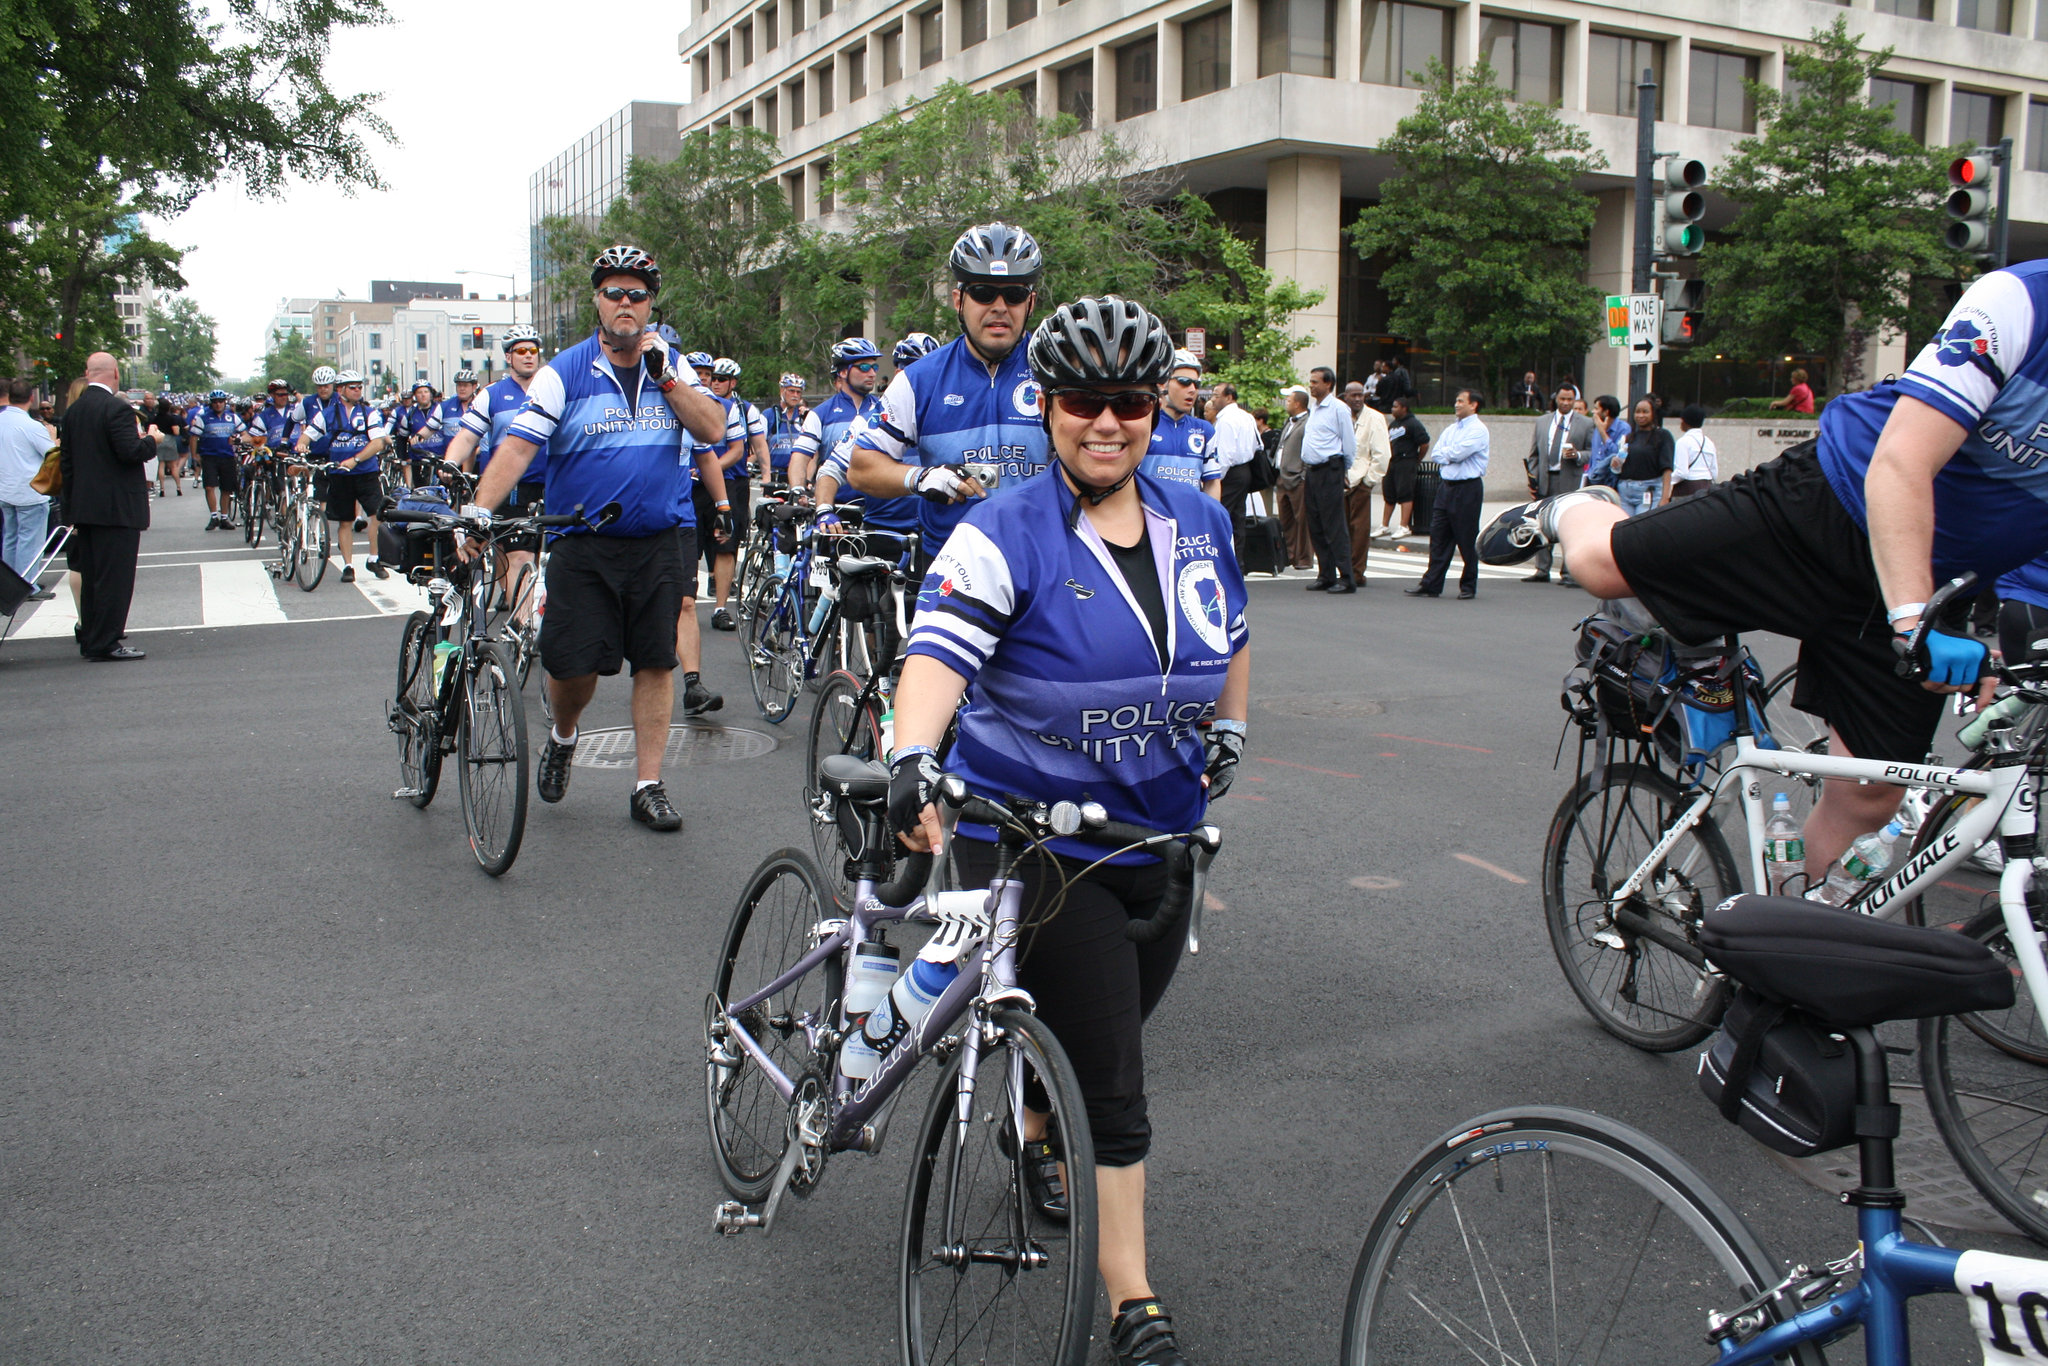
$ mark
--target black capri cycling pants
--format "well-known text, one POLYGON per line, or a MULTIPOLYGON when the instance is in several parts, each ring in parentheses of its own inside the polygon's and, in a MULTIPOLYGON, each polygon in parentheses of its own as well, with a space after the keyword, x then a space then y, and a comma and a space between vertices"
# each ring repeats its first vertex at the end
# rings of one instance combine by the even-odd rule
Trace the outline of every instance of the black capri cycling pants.
MULTIPOLYGON (((1019 983, 1037 1001, 1039 1018, 1051 1029, 1074 1066, 1085 1101, 1098 1165, 1114 1167, 1132 1166, 1146 1159, 1151 1139, 1143 1063, 1142 1026, 1169 986, 1183 950, 1184 932, 1170 932, 1157 943, 1141 945, 1127 939, 1124 926, 1133 918, 1149 919, 1158 908, 1167 882, 1163 863, 1128 867, 1100 866, 1072 886, 1056 916, 1023 932, 1018 971, 1019 983)), ((1045 855, 1027 856, 1018 869, 1025 884, 1023 911, 1028 925, 1043 913, 1060 879, 1049 876, 1045 855)), ((995 871, 996 847, 963 838, 953 846, 964 885, 984 885, 995 871)), ((1050 1108, 1041 1087, 1027 1088, 1026 1104, 1040 1110, 1050 1108)), ((1058 858, 1061 874, 1071 877, 1087 864, 1063 856, 1058 858)))

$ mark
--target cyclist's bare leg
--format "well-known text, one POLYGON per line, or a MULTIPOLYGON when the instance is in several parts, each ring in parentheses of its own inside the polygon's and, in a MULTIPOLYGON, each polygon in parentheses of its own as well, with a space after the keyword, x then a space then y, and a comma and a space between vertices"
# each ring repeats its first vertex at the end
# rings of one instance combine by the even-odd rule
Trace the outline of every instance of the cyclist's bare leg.
POLYGON ((694 596, 683 600, 677 626, 676 649, 680 669, 686 673, 699 672, 701 664, 701 628, 696 616, 697 600, 694 596))
POLYGON ((1602 500, 1588 499, 1574 506, 1567 507, 1559 514, 1556 547, 1570 566, 1573 579, 1596 599, 1630 598, 1634 593, 1615 564, 1611 541, 1612 528, 1627 518, 1626 510, 1602 500))
POLYGON ((637 779, 643 782, 659 780, 673 713, 674 691, 674 670, 642 667, 633 673, 632 712, 636 743, 637 779))
MULTIPOLYGON (((526 551, 509 551, 503 557, 504 583, 509 587, 521 584, 521 571, 526 567, 534 565, 536 556, 526 551)), ((523 627, 531 611, 539 587, 530 574, 523 592, 523 601, 512 604, 514 625, 523 627)))
MULTIPOLYGON (((1891 784, 1845 779, 1824 780, 1823 792, 1807 820, 1803 834, 1806 857, 1805 865, 1811 884, 1818 885, 1832 863, 1843 854, 1857 837, 1883 827, 1896 813, 1904 789, 1891 784)), ((1831 725, 1829 732, 1829 755, 1853 757, 1841 736, 1831 725)))
POLYGON ((1125 1301, 1150 1297, 1152 1293, 1146 1273, 1145 1227, 1144 1220, 1145 1168, 1143 1162, 1123 1167, 1097 1166, 1095 1170, 1098 1208, 1098 1266, 1105 1284, 1112 1315, 1125 1301))
POLYGON ((580 715, 594 695, 598 675, 591 674, 562 680, 549 675, 545 681, 554 718, 554 729, 556 734, 573 739, 577 734, 577 725, 580 715))
POLYGON ((716 608, 727 608, 730 591, 736 568, 736 556, 732 554, 722 554, 714 557, 713 576, 716 608))

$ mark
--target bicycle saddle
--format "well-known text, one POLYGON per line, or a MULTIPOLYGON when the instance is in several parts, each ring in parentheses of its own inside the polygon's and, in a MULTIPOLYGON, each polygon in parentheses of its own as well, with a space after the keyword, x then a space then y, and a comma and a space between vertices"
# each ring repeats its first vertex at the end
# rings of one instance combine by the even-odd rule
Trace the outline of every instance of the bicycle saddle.
POLYGON ((861 556, 841 555, 836 562, 838 570, 843 578, 890 572, 894 567, 892 562, 871 556, 861 556))
POLYGON ((821 782, 826 789, 854 801, 875 801, 887 799, 890 777, 888 768, 879 761, 865 760, 853 755, 835 754, 823 757, 819 767, 821 782))
POLYGON ((1722 903, 1704 916, 1699 942, 1712 964, 1733 980, 1770 1000, 1797 1007, 1824 1022, 1843 1027, 2008 1008, 2015 1002, 2012 970, 1987 948, 1953 931, 1894 924, 1796 898, 1741 894, 1722 903))

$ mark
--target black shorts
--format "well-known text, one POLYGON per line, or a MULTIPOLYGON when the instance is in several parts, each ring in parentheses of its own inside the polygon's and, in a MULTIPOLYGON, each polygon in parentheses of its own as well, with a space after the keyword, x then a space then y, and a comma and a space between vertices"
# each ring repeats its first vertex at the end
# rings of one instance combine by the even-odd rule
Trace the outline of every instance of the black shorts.
POLYGON ((544 481, 524 481, 517 484, 506 500, 493 510, 493 517, 503 517, 525 515, 528 510, 542 502, 545 485, 544 481))
POLYGON ((2048 658, 2048 608, 2008 598, 2000 604, 1997 621, 2001 654, 2008 665, 2016 665, 2040 658, 2048 658))
POLYGON ((1413 501, 1415 483, 1420 457, 1410 456, 1391 460, 1383 480, 1382 494, 1385 501, 1397 505, 1413 501))
POLYGON ((209 455, 201 455, 201 470, 203 486, 207 488, 217 488, 230 495, 240 489, 240 469, 241 457, 237 455, 209 455))
POLYGON ((540 646, 543 665, 551 677, 562 679, 617 674, 625 662, 637 673, 641 668, 674 669, 678 663, 675 648, 678 618, 694 588, 694 540, 690 528, 638 537, 617 537, 587 534, 564 535, 553 542, 547 564, 547 610, 543 618, 540 646))
POLYGON ((721 539, 713 530, 716 523, 716 507, 703 483, 698 481, 693 487, 693 500, 705 563, 709 567, 717 557, 736 555, 744 538, 750 513, 750 484, 745 478, 728 478, 725 487, 732 514, 733 536, 721 539))
POLYGON ((335 522, 350 522, 359 514, 365 517, 374 517, 380 512, 384 498, 381 473, 356 470, 345 471, 331 466, 327 471, 326 506, 327 520, 335 522))
POLYGON ((1820 468, 1815 441, 1806 441, 1765 464, 1701 493, 1616 524, 1610 541, 1617 568, 1654 617, 1681 642, 1702 645, 1729 634, 1764 629, 1800 640, 1799 671, 1793 704, 1833 725, 1856 757, 1913 763, 1924 760, 1942 712, 1944 698, 1896 675, 1892 636, 1865 532, 1838 500, 1820 468))

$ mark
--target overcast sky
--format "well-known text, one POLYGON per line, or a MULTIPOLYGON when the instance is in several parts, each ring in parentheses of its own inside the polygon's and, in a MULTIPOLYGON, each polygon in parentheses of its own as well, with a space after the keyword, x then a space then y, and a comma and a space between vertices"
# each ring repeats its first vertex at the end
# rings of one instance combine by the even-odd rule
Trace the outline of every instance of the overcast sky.
POLYGON ((486 298, 509 290, 507 281, 486 275, 457 276, 462 269, 517 275, 519 289, 529 288, 527 181, 542 164, 629 102, 680 100, 687 76, 676 50, 679 6, 607 12, 636 18, 599 24, 570 20, 561 5, 509 0, 487 7, 408 0, 386 0, 394 24, 338 38, 326 69, 337 92, 382 91, 380 111, 393 127, 399 145, 372 143, 372 155, 389 190, 350 198, 327 184, 294 186, 281 200, 251 200, 236 186, 207 192, 183 216, 154 225, 158 238, 187 249, 181 269, 200 308, 218 321, 216 366, 229 378, 253 377, 266 347, 266 329, 281 297, 366 297, 373 278, 458 281, 486 298))

